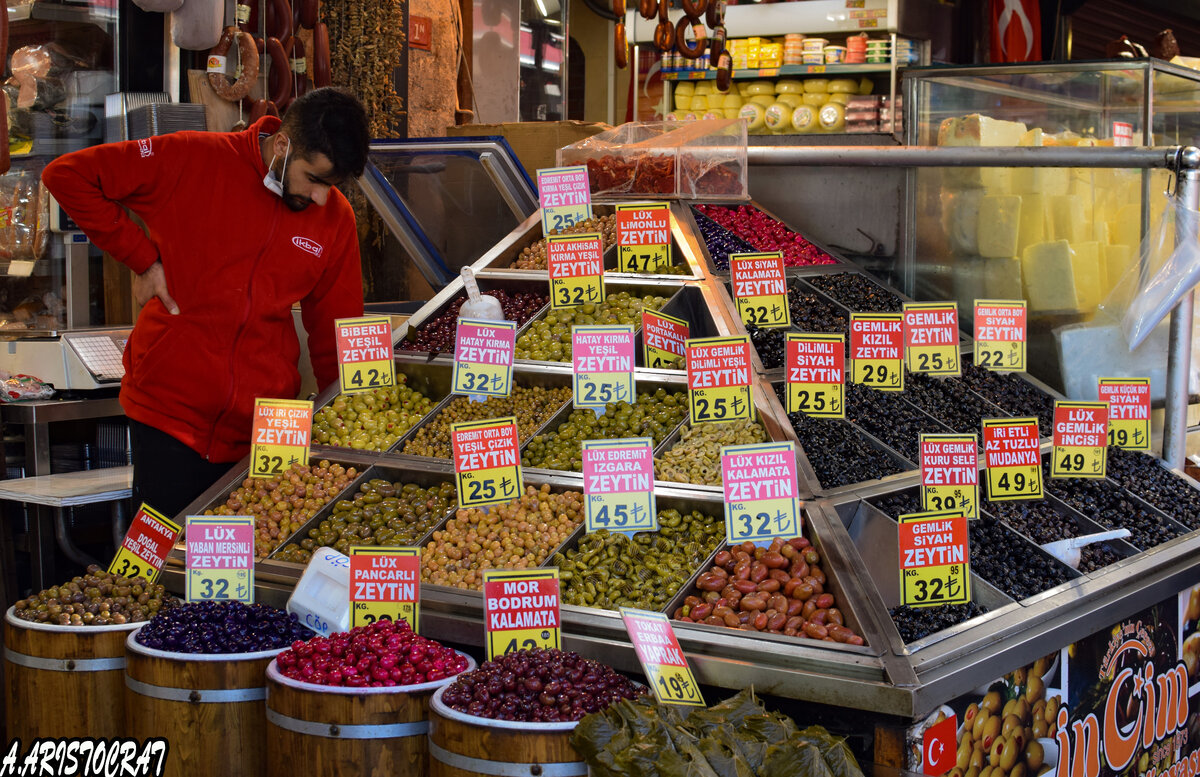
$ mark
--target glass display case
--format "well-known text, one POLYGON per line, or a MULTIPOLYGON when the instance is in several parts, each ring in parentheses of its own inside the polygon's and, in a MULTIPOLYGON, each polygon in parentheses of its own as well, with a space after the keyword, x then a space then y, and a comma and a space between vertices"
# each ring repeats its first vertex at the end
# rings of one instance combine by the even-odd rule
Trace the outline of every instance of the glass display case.
MULTIPOLYGON (((899 285, 919 299, 957 299, 965 326, 970 326, 974 298, 1021 298, 1028 302, 1030 371, 1073 397, 1095 397, 1098 370, 1119 374, 1151 374, 1156 398, 1164 396, 1166 331, 1132 354, 1111 346, 1116 319, 1104 302, 1115 289, 1132 287, 1164 257, 1141 258, 1139 246, 1166 207, 1167 171, 1078 168, 922 168, 908 172, 907 233, 897 272, 899 285)), ((1154 59, 946 68, 918 68, 905 73, 905 98, 909 107, 908 145, 924 146, 1167 146, 1200 142, 1200 72, 1154 59)))

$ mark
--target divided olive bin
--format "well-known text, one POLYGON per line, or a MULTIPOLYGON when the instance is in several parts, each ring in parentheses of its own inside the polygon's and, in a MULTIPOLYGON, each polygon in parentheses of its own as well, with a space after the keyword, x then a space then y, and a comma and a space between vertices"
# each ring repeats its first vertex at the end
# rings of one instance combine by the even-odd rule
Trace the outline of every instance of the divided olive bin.
MULTIPOLYGON (((548 284, 547 280, 488 276, 477 276, 476 281, 481 293, 486 294, 493 291, 502 290, 510 294, 534 292, 546 297, 547 301, 525 322, 518 325, 518 337, 530 323, 549 308, 548 284)), ((466 297, 461 279, 456 278, 446 288, 454 291, 435 309, 419 317, 415 315, 408 320, 409 331, 415 336, 426 323, 434 321, 447 311, 455 300, 466 297)), ((403 348, 404 341, 396 342, 395 355, 427 353, 426 351, 403 348)), ((452 356, 453 342, 447 350, 448 355, 452 356)), ((447 292, 442 291, 439 296, 447 292)))

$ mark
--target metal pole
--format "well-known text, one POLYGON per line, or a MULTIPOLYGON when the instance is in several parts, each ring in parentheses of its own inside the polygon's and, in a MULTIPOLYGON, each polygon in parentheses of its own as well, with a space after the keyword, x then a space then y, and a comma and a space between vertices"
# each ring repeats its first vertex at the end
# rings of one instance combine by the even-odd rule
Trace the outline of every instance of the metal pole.
MULTIPOLYGON (((1179 146, 1142 148, 1126 147, 975 147, 817 146, 806 147, 788 146, 752 146, 747 149, 748 164, 756 165, 845 166, 868 167, 1081 167, 1104 168, 1168 168, 1174 166, 1179 150, 1179 146)), ((708 152, 726 151, 718 147, 703 147, 708 152)))
MULTIPOLYGON (((1195 291, 1186 294, 1172 313, 1170 319, 1166 396, 1162 457, 1169 467, 1182 467, 1186 456, 1187 418, 1195 291)), ((1186 147, 1179 150, 1176 163, 1177 181, 1175 203, 1192 212, 1200 209, 1200 148, 1186 147)), ((1176 213, 1176 243, 1186 240, 1196 240, 1196 220, 1189 214, 1176 213)))

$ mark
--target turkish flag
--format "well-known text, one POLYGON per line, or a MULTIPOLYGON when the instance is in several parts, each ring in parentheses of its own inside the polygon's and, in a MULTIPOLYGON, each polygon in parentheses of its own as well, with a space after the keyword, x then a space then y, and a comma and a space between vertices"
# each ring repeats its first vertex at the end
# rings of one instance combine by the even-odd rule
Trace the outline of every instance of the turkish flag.
POLYGON ((1042 60, 1039 0, 990 0, 991 42, 990 60, 995 63, 1038 61, 1042 60))
POLYGON ((923 759, 923 773, 931 777, 938 777, 955 766, 957 751, 956 743, 957 723, 956 715, 952 715, 946 719, 924 730, 922 747, 923 759))

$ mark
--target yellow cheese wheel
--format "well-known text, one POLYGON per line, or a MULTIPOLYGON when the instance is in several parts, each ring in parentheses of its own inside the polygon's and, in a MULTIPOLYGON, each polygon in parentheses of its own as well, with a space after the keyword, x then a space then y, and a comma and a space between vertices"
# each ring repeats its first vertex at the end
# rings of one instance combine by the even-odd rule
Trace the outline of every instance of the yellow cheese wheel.
POLYGON ((735 94, 731 94, 723 97, 722 107, 726 109, 732 109, 736 110, 741 108, 745 101, 741 96, 735 94))
POLYGON ((793 130, 798 133, 806 133, 814 131, 817 125, 815 110, 810 106, 806 105, 802 105, 794 108, 791 118, 791 125, 793 130))
POLYGON ((739 118, 740 114, 740 108, 732 108, 728 107, 722 109, 723 114, 725 119, 735 119, 739 118))
POLYGON ((827 91, 833 93, 855 94, 858 90, 859 84, 854 79, 842 78, 840 79, 833 79, 829 81, 827 91))
POLYGON ((863 96, 870 95, 873 90, 873 83, 870 78, 862 77, 859 81, 857 92, 858 94, 863 96))
POLYGON ((744 93, 751 95, 774 95, 774 85, 769 81, 754 81, 749 84, 744 93))
POLYGON ((803 81, 805 93, 828 93, 829 79, 811 78, 803 81))
POLYGON ((759 94, 750 97, 749 102, 760 106, 764 108, 768 107, 776 101, 774 96, 770 94, 765 95, 759 94))
POLYGON ((723 109, 708 110, 703 114, 702 119, 707 120, 719 120, 724 118, 723 109))
POLYGON ((713 84, 707 81, 701 81, 695 84, 694 93, 696 95, 707 95, 713 93, 713 84))
POLYGON ((845 93, 832 93, 828 95, 826 102, 837 103, 843 105, 847 105, 849 100, 852 95, 845 93))
POLYGON ((690 96, 694 94, 695 88, 695 84, 686 81, 680 82, 674 87, 674 93, 677 95, 683 95, 690 96))
POLYGON ((690 95, 684 95, 676 94, 674 98, 675 109, 685 111, 691 109, 693 100, 694 98, 690 95))
POLYGON ((818 108, 826 102, 829 95, 826 93, 807 93, 801 96, 803 104, 814 108, 818 108))
POLYGON ((709 96, 707 95, 696 94, 692 97, 690 105, 690 110, 697 112, 702 112, 710 107, 709 96))
POLYGON ((775 83, 775 91, 779 94, 800 94, 805 91, 803 82, 795 79, 781 79, 775 83))
POLYGON ((803 95, 791 93, 785 93, 777 95, 777 101, 785 104, 793 108, 803 104, 803 95))
POLYGON ((751 132, 758 132, 765 128, 765 110, 763 106, 755 103, 747 103, 740 109, 739 118, 745 119, 748 123, 748 130, 751 132))
POLYGON ((764 119, 767 128, 773 131, 782 131, 790 125, 790 121, 793 109, 786 104, 781 102, 776 102, 766 108, 764 119))
POLYGON ((821 128, 826 131, 837 132, 843 131, 845 127, 845 106, 838 103, 829 102, 821 107, 818 114, 818 118, 821 128))

